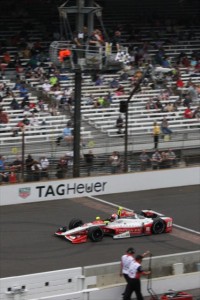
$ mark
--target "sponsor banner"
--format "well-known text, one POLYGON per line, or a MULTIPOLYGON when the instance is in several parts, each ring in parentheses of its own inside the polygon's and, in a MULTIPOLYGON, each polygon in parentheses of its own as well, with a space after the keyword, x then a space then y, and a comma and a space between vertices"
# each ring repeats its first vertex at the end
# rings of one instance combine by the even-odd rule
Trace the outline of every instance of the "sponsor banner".
POLYGON ((143 172, 132 173, 97 177, 92 177, 50 181, 19 184, 1 185, 0 190, 0 205, 7 205, 23 203, 29 203, 33 202, 64 199, 77 197, 94 196, 106 194, 130 192, 136 191, 156 189, 172 187, 192 185, 199 184, 200 167, 194 167, 192 168, 186 168, 167 170, 143 172))

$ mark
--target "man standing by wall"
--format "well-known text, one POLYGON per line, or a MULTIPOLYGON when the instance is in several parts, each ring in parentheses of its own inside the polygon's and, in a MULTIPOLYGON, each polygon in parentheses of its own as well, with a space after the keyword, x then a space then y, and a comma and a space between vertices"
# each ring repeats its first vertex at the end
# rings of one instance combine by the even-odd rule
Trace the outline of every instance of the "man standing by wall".
POLYGON ((141 264, 143 257, 142 255, 137 255, 135 259, 130 263, 128 274, 128 283, 126 287, 124 295, 123 300, 130 300, 133 290, 136 294, 137 300, 143 300, 143 297, 141 291, 141 287, 140 276, 143 275, 149 275, 150 273, 150 271, 144 271, 141 265, 141 264))

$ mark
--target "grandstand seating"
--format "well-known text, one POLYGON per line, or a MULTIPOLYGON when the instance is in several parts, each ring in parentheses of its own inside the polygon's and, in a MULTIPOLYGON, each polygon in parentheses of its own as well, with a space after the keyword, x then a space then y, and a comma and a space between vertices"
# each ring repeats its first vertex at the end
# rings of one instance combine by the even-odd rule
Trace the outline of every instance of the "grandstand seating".
MULTIPOLYGON (((97 87, 92 80, 90 74, 82 74, 83 80, 82 88, 81 111, 82 116, 81 133, 82 138, 93 140, 97 143, 96 139, 102 140, 102 151, 105 151, 104 145, 106 139, 118 137, 115 126, 116 120, 119 115, 119 104, 121 100, 127 100, 133 87, 130 74, 127 80, 120 80, 120 84, 124 87, 124 94, 120 96, 115 95, 115 89, 110 87, 110 82, 114 77, 119 80, 120 73, 110 74, 103 73, 101 76, 103 80, 103 84, 97 87), (92 105, 87 104, 87 97, 92 94, 96 98, 100 96, 106 96, 109 91, 112 95, 112 102, 107 108, 96 108, 92 105)), ((132 17, 132 11, 124 6, 124 14, 119 16, 116 12, 121 10, 118 6, 121 2, 115 1, 115 9, 110 9, 108 4, 107 9, 104 15, 104 21, 107 28, 112 27, 115 22, 122 25, 122 30, 123 46, 130 45, 130 33, 126 25, 130 19, 131 26, 136 25, 136 28, 139 33, 139 37, 132 43, 135 48, 143 46, 144 41, 148 42, 148 49, 146 58, 143 62, 143 67, 148 60, 153 60, 157 51, 157 44, 160 43, 166 55, 170 57, 172 64, 181 52, 185 53, 190 57, 194 51, 200 51, 200 28, 199 24, 193 24, 188 27, 181 25, 177 26, 176 30, 170 32, 167 25, 162 24, 158 27, 148 23, 141 24, 137 16, 132 17), (192 31, 193 37, 189 39, 184 38, 192 31), (173 38, 173 42, 169 41, 173 38)), ((149 85, 141 88, 141 91, 132 97, 129 105, 128 132, 129 136, 137 136, 140 134, 145 138, 152 130, 152 125, 154 121, 160 122, 165 115, 168 119, 169 125, 173 132, 181 133, 198 131, 200 127, 200 119, 194 119, 189 120, 183 118, 184 107, 181 104, 175 112, 166 112, 152 109, 148 111, 145 107, 147 102, 150 98, 160 96, 163 91, 163 87, 158 87, 154 89, 149 85)), ((38 119, 39 125, 44 118, 47 125, 34 127, 28 126, 25 133, 25 143, 32 145, 42 142, 54 143, 61 133, 63 128, 72 116, 66 114, 66 111, 61 111, 55 116, 51 116, 46 106, 45 110, 35 114, 38 119)), ((16 54, 20 52, 18 45, 11 45, 10 40, 13 36, 19 34, 22 28, 20 19, 6 16, 2 16, 0 23, 3 27, 0 31, 0 42, 9 41, 5 47, 11 56, 11 67, 7 66, 0 81, 5 83, 7 87, 13 89, 16 73, 15 68, 13 64, 16 54), (12 80, 8 78, 10 71, 12 80)), ((22 109, 18 110, 13 110, 9 107, 13 96, 5 96, 1 104, 9 115, 10 121, 9 126, 3 126, 0 129, 1 134, 0 141, 0 145, 20 145, 21 141, 21 132, 17 137, 12 137, 12 130, 25 113, 22 109)), ((47 71, 49 67, 50 63, 48 59, 48 49, 51 41, 43 39, 43 35, 40 29, 41 20, 37 20, 31 16, 30 21, 32 25, 32 29, 27 29, 26 34, 31 38, 31 42, 40 41, 46 58, 42 63, 43 68, 47 71)), ((167 100, 161 100, 162 105, 168 102, 176 102, 182 94, 187 91, 187 84, 190 80, 200 86, 200 72, 194 72, 194 68, 188 68, 180 66, 181 77, 185 85, 182 89, 177 89, 177 94, 171 94, 167 100)), ((37 104, 40 97, 45 96, 42 92, 42 82, 40 78, 26 78, 22 73, 22 77, 26 82, 30 90, 29 95, 29 100, 33 103, 37 104)), ((67 71, 62 71, 60 75, 62 79, 59 81, 60 87, 60 93, 67 88, 74 88, 74 76, 73 72, 67 71)), ((181 16, 183 12, 190 16, 195 13, 195 9, 190 8, 188 3, 183 6, 181 12, 177 10, 178 6, 177 1, 170 0, 168 4, 172 7, 171 16, 181 16)), ((33 15, 44 15, 45 20, 48 16, 48 12, 43 5, 41 8, 33 7, 33 15)), ((143 13, 147 11, 143 4, 148 2, 144 0, 139 3, 130 5, 138 12, 141 8, 143 13)), ((54 102, 58 93, 52 91, 45 94, 54 102)), ((28 65, 29 59, 25 58, 20 54, 20 59, 24 68, 28 65)), ((192 103, 192 107, 193 111, 200 103, 200 94, 197 101, 192 103)), ((15 98, 20 102, 23 98, 19 96, 18 90, 14 90, 15 98)), ((176 81, 169 81, 167 86, 171 87, 176 85, 176 81)), ((160 9, 161 17, 165 13, 160 9)), ((4 55, 0 54, 0 61, 4 55)), ((152 9, 155 8, 153 4, 152 9)))

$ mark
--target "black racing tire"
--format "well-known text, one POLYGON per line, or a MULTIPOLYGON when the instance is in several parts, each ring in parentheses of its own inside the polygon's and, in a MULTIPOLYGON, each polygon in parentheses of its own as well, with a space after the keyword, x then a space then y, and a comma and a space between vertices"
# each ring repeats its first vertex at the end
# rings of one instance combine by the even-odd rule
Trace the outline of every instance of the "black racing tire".
POLYGON ((152 226, 152 233, 155 234, 159 234, 164 233, 166 228, 166 224, 165 224, 164 220, 163 220, 159 218, 158 218, 154 220, 152 226))
POLYGON ((69 223, 69 230, 72 229, 76 228, 83 225, 84 224, 82 220, 81 219, 77 219, 76 218, 72 219, 69 223))
POLYGON ((94 242, 98 242, 102 240, 104 235, 104 233, 102 229, 100 227, 97 226, 89 228, 88 232, 88 236, 90 240, 94 242))

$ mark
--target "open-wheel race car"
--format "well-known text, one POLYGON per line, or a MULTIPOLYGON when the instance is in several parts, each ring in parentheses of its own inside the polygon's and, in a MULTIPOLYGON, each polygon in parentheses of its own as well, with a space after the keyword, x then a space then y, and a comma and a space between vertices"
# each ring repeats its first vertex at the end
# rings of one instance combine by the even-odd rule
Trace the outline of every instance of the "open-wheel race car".
POLYGON ((84 243, 90 240, 94 242, 98 242, 102 240, 104 236, 110 236, 114 239, 127 238, 138 236, 150 235, 155 234, 168 233, 172 231, 172 225, 173 221, 171 217, 167 217, 163 215, 159 215, 155 212, 151 210, 143 210, 138 213, 120 208, 117 214, 112 214, 111 217, 105 220, 101 220, 98 216, 94 221, 87 223, 83 223, 83 221, 79 219, 73 219, 69 222, 69 226, 60 227, 55 233, 56 236, 63 237, 70 241, 74 244, 84 243))

